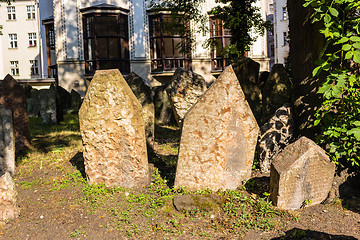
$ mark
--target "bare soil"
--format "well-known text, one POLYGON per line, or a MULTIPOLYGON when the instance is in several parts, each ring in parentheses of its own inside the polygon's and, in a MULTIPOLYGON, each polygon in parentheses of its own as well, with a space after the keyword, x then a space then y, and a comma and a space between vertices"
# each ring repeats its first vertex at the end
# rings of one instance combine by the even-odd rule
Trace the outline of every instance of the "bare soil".
POLYGON ((252 179, 235 191, 212 193, 208 190, 190 194, 184 190, 176 191, 172 189, 176 166, 176 158, 180 135, 179 131, 176 127, 156 126, 156 140, 154 152, 150 154, 152 176, 152 183, 149 187, 134 190, 90 185, 86 182, 82 154, 82 144, 76 115, 67 115, 64 122, 55 126, 41 126, 38 119, 31 119, 32 151, 17 159, 17 171, 15 179, 18 192, 18 203, 21 209, 21 213, 18 219, 0 225, 0 239, 124 239, 360 239, 360 199, 356 189, 345 199, 337 199, 327 204, 323 204, 294 211, 279 211, 271 205, 267 198, 269 180, 268 176, 263 176, 254 170, 252 179), (173 204, 174 195, 191 194, 200 198, 216 195, 219 200, 216 204, 194 204, 194 211, 177 211, 173 204))

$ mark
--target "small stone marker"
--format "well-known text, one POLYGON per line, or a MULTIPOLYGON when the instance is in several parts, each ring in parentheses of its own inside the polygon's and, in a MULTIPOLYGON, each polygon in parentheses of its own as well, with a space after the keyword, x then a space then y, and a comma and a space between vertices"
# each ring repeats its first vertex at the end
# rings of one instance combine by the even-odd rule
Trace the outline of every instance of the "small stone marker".
POLYGON ((82 105, 79 112, 80 128, 84 147, 84 157, 85 171, 90 184, 94 183, 98 184, 103 183, 108 187, 117 186, 129 188, 142 187, 148 184, 150 180, 149 175, 144 124, 142 116, 142 107, 130 88, 124 79, 119 70, 103 70, 96 72, 89 87, 82 105))
POLYGON ((170 81, 170 83, 166 90, 169 97, 170 101, 174 114, 179 126, 181 126, 183 120, 185 115, 193 105, 194 105, 207 89, 206 82, 204 78, 200 75, 188 70, 182 68, 178 68, 175 72, 170 81))
POLYGON ((15 146, 16 152, 20 152, 29 148, 30 148, 30 141, 29 122, 27 108, 27 99, 26 94, 24 89, 13 77, 8 74, 0 83, 0 104, 8 107, 12 110, 13 114, 13 119, 15 135, 15 146))
POLYGON ((293 136, 294 132, 294 124, 291 107, 288 103, 278 109, 269 121, 263 125, 260 129, 258 144, 258 151, 261 173, 270 173, 270 167, 272 159, 289 144, 293 136))
POLYGON ((173 110, 172 110, 169 98, 166 92, 166 89, 168 85, 163 85, 165 86, 158 86, 153 88, 153 99, 155 110, 155 120, 158 124, 171 125, 175 125, 176 121, 173 110))
POLYGON ((290 80, 287 75, 285 67, 281 64, 275 64, 272 68, 271 72, 262 90, 262 117, 261 122, 265 123, 274 114, 277 109, 287 103, 291 103, 292 89, 292 84, 290 80))
POLYGON ((9 172, 4 173, 0 178, 0 221, 12 220, 13 219, 17 218, 20 212, 19 208, 18 208, 16 199, 17 195, 17 193, 15 189, 15 184, 9 172))
POLYGON ((333 162, 331 162, 325 151, 317 145, 311 140, 305 137, 301 137, 300 139, 285 148, 273 161, 271 166, 270 181, 270 197, 272 201, 279 209, 290 210, 298 209, 302 207, 318 204, 325 200, 331 188, 335 172, 335 166, 333 162))
POLYGON ((81 97, 79 93, 73 89, 72 88, 70 95, 71 93, 71 107, 76 114, 79 110, 81 105, 81 97))
POLYGON ((242 184, 242 181, 249 179, 251 172, 257 140, 259 128, 255 119, 242 91, 238 80, 231 66, 229 66, 209 88, 194 106, 190 110, 184 118, 179 153, 175 184, 176 188, 183 186, 190 190, 196 190, 210 188, 215 191, 219 189, 235 189, 242 184))
POLYGON ((258 122, 261 117, 261 111, 262 97, 261 88, 262 84, 259 80, 259 74, 260 64, 249 58, 243 58, 238 61, 232 64, 232 66, 237 77, 243 92, 247 101, 248 102, 255 117, 258 122))
POLYGON ((146 139, 148 147, 148 150, 153 150, 154 140, 155 123, 154 125, 155 117, 155 113, 154 104, 152 100, 152 95, 150 87, 146 85, 141 77, 132 72, 125 79, 131 89, 141 105, 142 105, 142 113, 144 121, 146 139))
POLYGON ((50 88, 48 89, 43 89, 39 90, 39 94, 38 94, 40 105, 40 115, 42 122, 42 124, 56 124, 57 122, 57 115, 56 96, 56 92, 55 88, 50 88))
POLYGON ((15 172, 15 141, 13 125, 13 118, 11 109, 0 104, 0 176, 4 174, 5 172, 9 172, 13 177, 15 172))

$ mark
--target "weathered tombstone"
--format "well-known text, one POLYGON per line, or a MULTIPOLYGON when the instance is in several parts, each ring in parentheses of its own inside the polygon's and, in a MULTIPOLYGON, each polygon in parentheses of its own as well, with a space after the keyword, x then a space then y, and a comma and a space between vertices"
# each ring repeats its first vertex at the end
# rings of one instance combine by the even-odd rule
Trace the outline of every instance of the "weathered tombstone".
POLYGON ((192 106, 197 102, 199 98, 207 89, 206 82, 204 78, 200 75, 188 70, 182 68, 178 68, 175 72, 170 81, 170 83, 166 89, 175 117, 179 126, 181 126, 183 120, 185 115, 192 106))
POLYGON ((40 111, 40 115, 42 122, 42 124, 56 124, 57 122, 57 115, 56 96, 56 92, 55 88, 50 88, 48 89, 43 89, 39 90, 40 111))
POLYGON ((333 162, 331 162, 325 151, 322 149, 311 140, 305 137, 301 137, 300 139, 285 148, 273 161, 271 165, 270 182, 270 197, 272 201, 279 209, 290 210, 298 209, 302 207, 318 204, 325 200, 329 192, 334 178, 335 170, 335 166, 333 162))
POLYGON ((261 113, 262 109, 261 108, 262 100, 261 85, 259 81, 259 74, 260 64, 256 62, 249 58, 243 58, 238 61, 232 64, 232 66, 240 84, 246 99, 250 106, 253 113, 255 117, 258 122, 261 117, 261 113))
POLYGON ((142 107, 130 88, 118 70, 104 70, 96 72, 89 87, 82 105, 79 112, 80 128, 84 147, 84 158, 85 170, 89 183, 94 183, 98 184, 103 183, 107 186, 117 186, 129 188, 146 186, 149 182, 149 172, 146 147, 144 124, 142 116, 142 107))
POLYGON ((294 130, 294 124, 293 119, 292 110, 289 104, 287 104, 276 110, 275 114, 271 117, 269 121, 263 125, 260 129, 258 144, 258 151, 261 173, 270 173, 270 167, 272 159, 289 144, 293 136, 294 130))
POLYGON ((72 110, 76 113, 79 111, 81 104, 81 97, 79 93, 73 89, 72 88, 70 95, 71 93, 71 106, 72 110))
POLYGON ((231 66, 229 66, 210 87, 184 117, 179 153, 178 162, 176 173, 175 187, 185 186, 188 190, 196 190, 210 188, 215 191, 219 189, 235 189, 242 184, 242 181, 249 179, 251 172, 257 140, 259 128, 240 86, 239 82, 231 66))
POLYGON ((57 89, 59 89, 54 85, 56 84, 51 84, 50 89, 55 93, 56 99, 56 117, 57 123, 59 123, 64 120, 64 107, 61 103, 60 95, 59 94, 57 89))
POLYGON ((0 221, 4 221, 11 220, 17 218, 20 212, 19 208, 18 208, 16 199, 17 195, 17 193, 15 189, 15 185, 14 181, 8 172, 7 172, 0 177, 0 221))
POLYGON ((0 104, 8 107, 12 110, 13 114, 13 119, 15 135, 15 146, 16 152, 20 152, 29 148, 30 146, 30 141, 29 122, 27 110, 27 100, 25 91, 21 85, 8 74, 4 79, 5 80, 0 81, 0 104))
POLYGON ((0 105, 0 176, 6 172, 9 172, 13 177, 15 172, 15 141, 13 125, 13 118, 11 109, 5 106, 0 105))
POLYGON ((176 121, 173 110, 172 110, 169 98, 166 92, 167 85, 163 85, 165 86, 158 86, 153 88, 153 99, 155 110, 155 121, 159 124, 170 125, 174 125, 176 121))
POLYGON ((29 98, 30 98, 31 92, 33 90, 32 86, 28 83, 27 83, 24 88, 25 89, 26 97, 29 98))
POLYGON ((154 141, 154 135, 155 127, 154 123, 155 113, 154 104, 152 100, 152 93, 150 87, 146 85, 141 77, 132 72, 125 79, 131 89, 141 105, 142 105, 142 113, 144 122, 146 139, 147 144, 148 148, 148 151, 153 149, 154 141))
POLYGON ((271 73, 267 71, 263 71, 259 73, 259 77, 260 89, 262 89, 266 82, 270 74, 271 73))
POLYGON ((40 116, 40 105, 39 94, 39 90, 36 89, 32 89, 30 95, 30 96, 27 100, 27 105, 28 115, 31 117, 36 117, 40 116))
POLYGON ((57 91, 59 95, 59 99, 60 103, 58 103, 62 106, 63 110, 70 109, 71 105, 71 94, 65 89, 60 86, 56 86, 57 91))
POLYGON ((277 109, 287 103, 291 103, 292 95, 292 84, 289 78, 288 78, 286 70, 282 64, 274 64, 269 76, 263 88, 262 93, 263 98, 262 105, 262 121, 263 123, 269 120, 270 117, 274 114, 277 109))

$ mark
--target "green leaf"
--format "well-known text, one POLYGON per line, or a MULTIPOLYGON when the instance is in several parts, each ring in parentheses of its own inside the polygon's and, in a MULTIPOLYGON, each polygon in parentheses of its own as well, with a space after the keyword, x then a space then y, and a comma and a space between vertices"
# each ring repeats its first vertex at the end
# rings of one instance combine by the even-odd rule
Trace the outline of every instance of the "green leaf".
POLYGON ((360 42, 360 37, 356 36, 352 36, 351 38, 350 36, 350 40, 354 42, 360 42))
POLYGON ((346 53, 345 58, 346 59, 351 59, 353 57, 353 53, 354 52, 350 51, 346 53))
POLYGON ((355 42, 353 45, 353 47, 359 49, 360 47, 360 42, 355 42))
POLYGON ((331 16, 329 14, 325 14, 324 21, 325 23, 329 23, 331 20, 331 16))
POLYGON ((343 37, 338 41, 337 40, 336 44, 341 44, 349 41, 349 38, 345 37, 343 37))
POLYGON ((329 84, 325 84, 327 85, 323 85, 318 91, 318 93, 323 93, 327 92, 331 89, 331 85, 329 84))
POLYGON ((339 13, 335 8, 330 7, 329 10, 330 14, 336 17, 340 14, 339 13))
POLYGON ((352 124, 358 127, 360 127, 360 121, 354 121, 352 124))
POLYGON ((314 122, 314 126, 317 126, 321 121, 321 119, 316 119, 314 122))
POLYGON ((321 73, 322 68, 323 67, 319 66, 315 68, 312 73, 313 73, 313 76, 315 76, 319 75, 320 71, 321 73))
POLYGON ((354 135, 358 142, 359 140, 360 142, 360 128, 352 128, 351 130, 347 131, 347 135, 354 135))
POLYGON ((342 88, 344 88, 346 86, 345 83, 345 81, 346 83, 345 78, 341 77, 338 79, 337 86, 338 86, 342 88))
POLYGON ((336 98, 340 98, 342 93, 342 92, 341 88, 337 86, 333 86, 332 89, 332 96, 336 98))
POLYGON ((354 59, 353 57, 354 62, 359 63, 360 63, 360 50, 358 50, 354 52, 354 59))
POLYGON ((349 51, 351 49, 351 45, 350 44, 346 44, 342 46, 342 50, 347 51, 349 51))

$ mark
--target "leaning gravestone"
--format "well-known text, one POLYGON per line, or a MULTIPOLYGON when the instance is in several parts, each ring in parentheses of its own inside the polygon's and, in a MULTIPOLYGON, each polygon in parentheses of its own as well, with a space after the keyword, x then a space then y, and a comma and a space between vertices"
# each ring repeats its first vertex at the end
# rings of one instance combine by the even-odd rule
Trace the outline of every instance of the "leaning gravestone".
POLYGON ((132 72, 125 79, 131 89, 138 100, 142 106, 142 112, 144 123, 145 129, 146 141, 148 146, 148 150, 152 150, 154 143, 154 133, 155 129, 154 120, 155 115, 154 104, 152 100, 152 95, 150 87, 146 85, 141 77, 132 72))
POLYGON ((47 89, 43 89, 39 90, 39 94, 40 110, 40 115, 42 122, 42 124, 56 124, 57 122, 57 115, 56 96, 56 92, 55 88, 51 88, 47 89))
POLYGON ((269 121, 263 125, 260 129, 258 144, 258 151, 261 173, 270 173, 270 167, 272 159, 289 144, 293 136, 294 132, 294 123, 293 119, 292 110, 289 104, 287 104, 276 110, 275 114, 271 117, 269 121))
POLYGON ((71 106, 72 110, 76 113, 79 111, 81 104, 81 97, 79 93, 73 89, 72 88, 70 95, 71 93, 71 106))
POLYGON ((20 211, 17 205, 16 196, 17 198, 17 193, 15 189, 15 185, 14 181, 10 175, 11 174, 7 172, 1 176, 0 177, 0 221, 5 221, 15 219, 19 215, 20 211))
POLYGON ((84 157, 85 171, 90 184, 93 183, 99 184, 103 183, 107 186, 117 186, 129 188, 146 186, 149 182, 149 172, 147 156, 144 123, 142 117, 142 107, 130 88, 118 70, 104 70, 96 72, 89 87, 82 105, 79 112, 80 128, 84 147, 84 157))
POLYGON ((210 188, 216 191, 219 189, 235 189, 242 184, 242 181, 249 179, 251 172, 257 140, 259 128, 240 86, 239 82, 231 66, 229 66, 210 87, 185 116, 183 124, 175 183, 176 188, 183 186, 190 190, 197 190, 206 188, 210 188))
POLYGON ((163 85, 165 86, 158 86, 153 88, 153 99, 155 110, 155 120, 158 124, 171 125, 175 125, 176 120, 174 114, 173 110, 172 110, 170 101, 168 96, 166 92, 166 89, 168 85, 163 85))
POLYGON ((15 142, 13 125, 13 121, 12 112, 10 108, 0 105, 0 176, 6 172, 9 172, 13 177, 15 172, 15 142))
POLYGON ((60 86, 56 86, 57 91, 59 96, 60 105, 61 105, 63 110, 65 110, 70 109, 71 105, 71 95, 67 90, 60 86))
POLYGON ((188 70, 182 68, 178 68, 175 72, 170 81, 169 85, 166 89, 176 119, 179 126, 181 126, 183 120, 185 115, 192 106, 194 105, 207 89, 206 82, 204 78, 200 75, 188 70))
POLYGON ((272 201, 279 209, 290 210, 298 209, 302 207, 318 204, 325 200, 331 188, 335 172, 335 166, 333 162, 331 162, 325 151, 317 145, 311 140, 305 137, 301 137, 301 138, 284 149, 273 161, 271 166, 270 181, 270 197, 272 201))
POLYGON ((274 114, 277 109, 287 103, 291 103, 292 95, 292 84, 290 80, 287 75, 285 67, 281 64, 275 64, 272 68, 271 72, 263 88, 262 93, 263 100, 262 103, 262 117, 261 122, 265 122, 269 120, 270 117, 274 114))
POLYGON ((15 146, 16 152, 20 152, 29 148, 30 146, 30 141, 29 122, 27 110, 27 100, 25 91, 21 85, 8 74, 4 79, 5 80, 0 81, 0 104, 8 107, 12 110, 13 114, 14 127, 15 137, 15 146))
POLYGON ((232 66, 240 84, 243 91, 246 99, 250 106, 253 113, 255 117, 258 122, 261 117, 261 107, 262 101, 261 84, 259 81, 259 74, 260 64, 256 62, 249 58, 243 58, 238 61, 232 64, 232 66))

